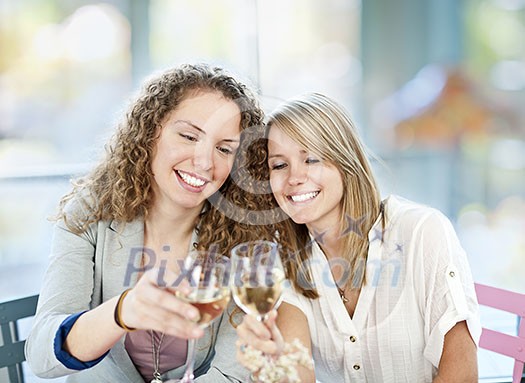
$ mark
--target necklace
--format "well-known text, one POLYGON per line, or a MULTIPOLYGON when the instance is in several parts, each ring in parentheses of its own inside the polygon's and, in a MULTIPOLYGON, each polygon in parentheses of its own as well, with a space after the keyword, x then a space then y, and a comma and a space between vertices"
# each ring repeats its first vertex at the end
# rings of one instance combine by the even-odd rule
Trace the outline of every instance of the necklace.
POLYGON ((340 287, 336 284, 338 291, 343 303, 345 304, 349 302, 349 300, 345 295, 345 289, 340 287))
POLYGON ((158 347, 156 347, 155 337, 154 336, 154 331, 150 330, 152 345, 153 367, 154 367, 153 378, 150 383, 163 383, 159 369, 160 363, 160 350, 161 346, 164 336, 164 331, 161 335, 159 340, 158 347))

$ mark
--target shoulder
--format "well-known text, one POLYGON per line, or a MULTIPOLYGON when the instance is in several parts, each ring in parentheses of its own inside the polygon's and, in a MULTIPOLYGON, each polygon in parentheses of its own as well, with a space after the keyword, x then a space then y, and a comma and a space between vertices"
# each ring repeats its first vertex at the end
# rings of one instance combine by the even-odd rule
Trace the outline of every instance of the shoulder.
POLYGON ((298 308, 304 312, 307 305, 309 299, 297 291, 289 280, 285 280, 283 284, 282 295, 282 301, 298 308))
POLYGON ((100 232, 105 232, 106 229, 118 226, 113 220, 100 220, 94 219, 97 203, 96 199, 85 191, 72 194, 68 200, 64 202, 62 209, 62 213, 58 218, 56 222, 56 227, 55 234, 59 239, 63 237, 67 238, 71 235, 82 237, 93 244, 96 243, 100 232))
POLYGON ((393 231, 405 231, 411 233, 411 235, 424 233, 445 234, 454 232, 451 221, 442 212, 435 208, 422 204, 414 202, 398 196, 392 195, 385 200, 385 211, 387 222, 386 227, 393 231))
POLYGON ((97 206, 97 202, 94 196, 90 194, 87 190, 78 190, 67 196, 67 199, 64 199, 63 206, 63 212, 66 217, 86 218, 93 214, 97 206))
POLYGON ((418 265, 428 272, 438 266, 444 268, 453 263, 462 263, 466 255, 453 226, 450 220, 440 210, 396 197, 389 199, 385 207, 387 216, 384 239, 386 244, 385 248, 390 249, 396 248, 403 249, 403 259, 414 267, 418 265))

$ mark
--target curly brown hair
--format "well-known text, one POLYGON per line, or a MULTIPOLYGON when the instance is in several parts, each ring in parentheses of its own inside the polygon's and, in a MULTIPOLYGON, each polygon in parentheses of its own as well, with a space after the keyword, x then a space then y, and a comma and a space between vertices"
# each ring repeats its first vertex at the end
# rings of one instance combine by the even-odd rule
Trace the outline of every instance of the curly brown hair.
MULTIPOLYGON (((56 219, 63 219, 70 229, 77 234, 83 233, 91 223, 103 220, 114 220, 122 222, 129 222, 139 217, 146 217, 152 201, 152 175, 151 164, 155 145, 160 133, 161 125, 167 115, 172 111, 187 97, 197 91, 212 91, 221 93, 225 98, 236 103, 241 111, 241 144, 238 152, 243 152, 244 131, 254 130, 261 125, 264 115, 254 94, 247 86, 236 79, 223 68, 202 64, 185 64, 165 71, 148 81, 129 109, 106 148, 106 157, 89 174, 72 182, 73 190, 61 199, 56 219), (73 199, 79 202, 85 210, 68 211, 67 204, 73 199)), ((214 245, 226 254, 237 242, 257 238, 271 239, 273 235, 271 227, 257 224, 257 219, 233 212, 225 215, 223 209, 232 210, 242 207, 243 211, 257 211, 261 196, 247 191, 235 183, 230 175, 218 192, 207 202, 199 221, 199 248, 207 248, 214 245)))

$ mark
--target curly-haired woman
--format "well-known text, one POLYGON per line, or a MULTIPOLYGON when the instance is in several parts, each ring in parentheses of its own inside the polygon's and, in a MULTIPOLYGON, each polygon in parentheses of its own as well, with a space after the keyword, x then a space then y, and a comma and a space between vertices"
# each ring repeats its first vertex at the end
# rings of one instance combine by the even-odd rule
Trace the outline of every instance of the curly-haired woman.
POLYGON ((26 354, 30 367, 38 376, 50 378, 68 375, 67 382, 141 382, 155 378, 169 379, 182 377, 187 351, 187 339, 198 338, 195 374, 201 382, 245 381, 246 371, 235 362, 234 333, 227 314, 204 332, 195 322, 199 312, 192 306, 178 299, 168 287, 180 274, 177 261, 183 258, 191 248, 210 249, 226 254, 234 244, 257 236, 270 238, 263 226, 251 225, 244 212, 257 209, 259 196, 245 192, 232 178, 240 149, 250 128, 260 126, 263 114, 253 93, 224 69, 198 63, 170 69, 149 80, 119 126, 108 147, 105 159, 86 176, 76 181, 72 190, 61 201, 55 227, 51 258, 40 295, 36 318, 26 345, 26 354), (161 267, 164 273, 162 282, 158 277, 161 267))

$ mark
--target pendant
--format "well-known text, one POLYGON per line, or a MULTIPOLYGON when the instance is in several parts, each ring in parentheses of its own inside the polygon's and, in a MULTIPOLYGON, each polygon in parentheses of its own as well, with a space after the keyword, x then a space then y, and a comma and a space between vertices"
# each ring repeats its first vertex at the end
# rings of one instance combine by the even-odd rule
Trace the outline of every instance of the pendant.
POLYGON ((344 289, 342 289, 337 286, 338 291, 343 303, 345 304, 349 302, 349 299, 345 296, 344 289))
POLYGON ((155 379, 152 379, 150 383, 163 383, 163 382, 162 380, 158 378, 153 378, 155 379))

